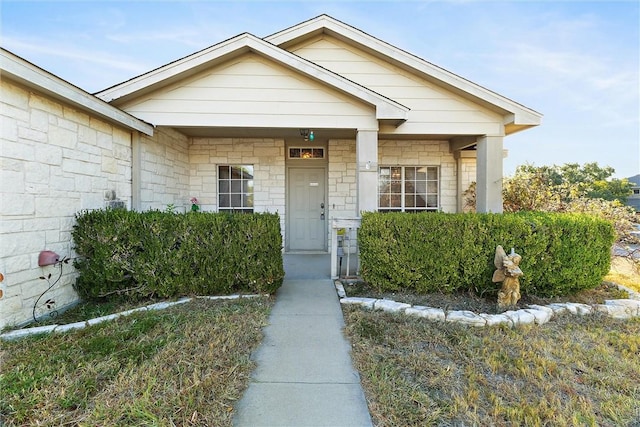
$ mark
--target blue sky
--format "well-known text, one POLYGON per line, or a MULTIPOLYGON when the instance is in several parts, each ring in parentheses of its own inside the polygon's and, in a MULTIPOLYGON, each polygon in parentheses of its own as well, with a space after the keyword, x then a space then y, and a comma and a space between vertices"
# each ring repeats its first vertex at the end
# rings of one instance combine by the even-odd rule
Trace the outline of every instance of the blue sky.
POLYGON ((541 165, 594 162, 615 168, 617 178, 640 174, 640 1, 484 1, 462 0, 440 1, 309 1, 287 2, 257 1, 23 1, 2 0, 0 36, 3 47, 89 92, 95 92, 244 32, 263 37, 321 14, 325 13, 544 114, 543 124, 537 128, 510 136, 504 141, 510 155, 505 161, 505 173, 512 174, 518 164, 531 163, 541 165))

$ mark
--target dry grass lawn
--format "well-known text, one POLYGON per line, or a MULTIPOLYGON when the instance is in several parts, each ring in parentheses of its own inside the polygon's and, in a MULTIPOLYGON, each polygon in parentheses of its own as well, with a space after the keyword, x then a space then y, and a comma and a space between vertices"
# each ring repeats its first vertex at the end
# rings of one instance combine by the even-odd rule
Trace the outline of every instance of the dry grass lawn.
POLYGON ((580 317, 567 315, 541 326, 476 328, 453 323, 432 322, 403 315, 394 315, 348 307, 345 311, 346 331, 353 345, 352 351, 355 367, 359 370, 373 419, 378 426, 640 426, 640 319, 628 321, 613 320, 600 315, 580 317))
MULTIPOLYGON (((344 307, 346 331, 353 345, 352 351, 355 367, 359 370, 375 426, 617 426, 640 427, 640 320, 614 320, 598 313, 586 316, 563 315, 542 326, 498 327, 477 328, 453 323, 433 322, 409 316, 367 311, 358 308, 344 307)), ((472 295, 437 295, 419 296, 398 293, 394 295, 369 295, 443 308, 487 312, 495 310, 495 303, 472 295)), ((616 259, 611 275, 605 280, 615 281, 640 292, 640 280, 631 266, 616 259)), ((613 286, 605 286, 563 299, 586 303, 601 303, 603 299, 627 297, 613 286)), ((350 295, 365 295, 373 291, 361 285, 345 287, 350 295)))
POLYGON ((254 365, 249 356, 260 342, 273 299, 264 297, 231 301, 196 300, 160 311, 144 312, 70 333, 42 335, 11 342, 0 342, 0 426, 57 425, 104 426, 108 425, 199 426, 231 426, 233 405, 247 386, 254 365))

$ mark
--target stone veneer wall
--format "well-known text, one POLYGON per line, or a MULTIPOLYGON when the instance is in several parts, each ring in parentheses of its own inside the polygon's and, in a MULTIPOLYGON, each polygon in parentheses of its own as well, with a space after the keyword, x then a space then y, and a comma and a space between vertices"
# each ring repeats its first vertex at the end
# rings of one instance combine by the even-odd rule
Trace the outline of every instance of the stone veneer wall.
POLYGON ((379 166, 440 166, 440 205, 443 211, 452 213, 457 211, 458 191, 457 186, 456 161, 452 153, 450 153, 448 141, 396 141, 380 140, 379 145, 379 166))
POLYGON ((356 209, 357 199, 356 168, 356 147, 355 140, 329 140, 328 145, 328 154, 329 158, 328 171, 328 208, 329 218, 351 218, 357 215, 356 209))
POLYGON ((153 209, 164 211, 169 204, 173 204, 178 213, 190 209, 190 190, 189 139, 184 135, 170 128, 162 127, 157 127, 152 138, 142 134, 140 142, 140 209, 144 211, 153 209))
POLYGON ((268 212, 280 214, 281 227, 284 235, 285 213, 285 143, 283 139, 235 138, 193 138, 189 147, 190 183, 190 197, 197 197, 201 204, 201 209, 205 211, 217 211, 218 207, 217 198, 217 165, 254 165, 254 212, 268 212))
MULTIPOLYGON (((86 209, 104 208, 106 191, 115 191, 117 197, 130 207, 131 201, 131 133, 37 93, 14 84, 5 79, 1 81, 0 114, 2 121, 2 138, 0 156, 2 192, 0 202, 0 272, 4 277, 0 284, 0 327, 24 323, 30 319, 34 302, 47 287, 46 281, 38 279, 51 273, 54 279, 58 270, 53 267, 38 267, 38 257, 41 250, 51 250, 63 257, 74 257, 71 233, 76 212, 86 209)), ((72 264, 63 265, 63 278, 45 297, 53 299, 58 309, 74 302, 78 298, 71 286, 76 276, 72 264)))
POLYGON ((472 210, 464 205, 467 203, 463 194, 469 187, 471 183, 476 182, 476 173, 477 165, 476 158, 461 158, 460 161, 460 169, 458 172, 461 176, 461 188, 459 189, 460 195, 460 212, 468 212, 472 210))

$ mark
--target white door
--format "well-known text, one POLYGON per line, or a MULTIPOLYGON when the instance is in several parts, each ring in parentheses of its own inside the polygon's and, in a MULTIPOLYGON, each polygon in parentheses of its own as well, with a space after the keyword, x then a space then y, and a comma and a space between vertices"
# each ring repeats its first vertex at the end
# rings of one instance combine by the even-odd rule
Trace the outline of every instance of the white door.
POLYGON ((325 168, 298 168, 291 167, 289 170, 288 191, 289 200, 288 231, 289 250, 326 251, 326 237, 327 231, 326 227, 325 174, 325 168))

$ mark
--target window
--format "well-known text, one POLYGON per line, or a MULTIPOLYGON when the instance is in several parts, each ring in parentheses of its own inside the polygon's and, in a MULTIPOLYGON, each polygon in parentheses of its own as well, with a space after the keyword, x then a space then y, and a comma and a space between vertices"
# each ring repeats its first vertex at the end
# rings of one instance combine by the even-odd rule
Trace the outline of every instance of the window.
POLYGON ((324 148, 300 147, 293 147, 289 149, 289 159, 324 159, 324 148))
POLYGON ((636 195, 640 195, 640 189, 633 189, 633 194, 636 195))
POLYGON ((254 184, 253 177, 253 165, 220 165, 218 168, 218 205, 219 211, 227 211, 253 213, 254 184))
POLYGON ((379 168, 379 211, 411 212, 426 211, 434 211, 439 209, 439 167, 432 167, 384 166, 379 168))

